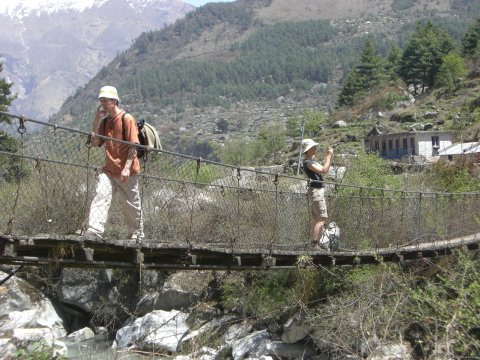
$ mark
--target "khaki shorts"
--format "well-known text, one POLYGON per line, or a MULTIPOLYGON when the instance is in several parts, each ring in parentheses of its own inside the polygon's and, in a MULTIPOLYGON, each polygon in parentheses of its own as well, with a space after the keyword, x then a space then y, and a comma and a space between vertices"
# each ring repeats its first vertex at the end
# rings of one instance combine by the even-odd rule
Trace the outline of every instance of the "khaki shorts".
POLYGON ((322 218, 327 219, 328 217, 327 206, 325 198, 325 188, 309 188, 308 193, 309 200, 310 206, 310 210, 312 217, 317 218, 315 219, 322 218))

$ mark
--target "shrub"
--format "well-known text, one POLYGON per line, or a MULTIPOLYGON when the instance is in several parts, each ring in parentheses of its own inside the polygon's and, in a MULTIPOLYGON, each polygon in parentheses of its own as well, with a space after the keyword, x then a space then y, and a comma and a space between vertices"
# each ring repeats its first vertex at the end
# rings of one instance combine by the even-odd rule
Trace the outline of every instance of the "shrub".
POLYGON ((426 173, 426 181, 435 191, 446 192, 472 192, 480 190, 480 182, 478 176, 478 170, 474 163, 467 160, 462 161, 458 161, 454 163, 449 163, 441 161, 429 167, 426 173))
POLYGON ((478 358, 480 351, 480 337, 478 325, 478 315, 480 311, 480 260, 472 259, 467 252, 460 252, 457 257, 451 258, 449 263, 442 267, 433 267, 434 275, 424 280, 423 284, 412 286, 406 285, 406 290, 409 295, 409 301, 408 312, 404 312, 405 321, 416 322, 416 327, 420 329, 423 336, 417 339, 417 353, 429 355, 433 348, 443 348, 447 358, 478 358))
POLYGON ((322 272, 307 270, 286 270, 282 271, 252 272, 246 273, 244 279, 233 278, 233 280, 227 280, 222 286, 222 305, 229 310, 234 310, 245 315, 254 315, 258 318, 265 319, 274 319, 281 315, 286 311, 291 312, 295 309, 295 305, 299 306, 307 303, 313 299, 317 294, 319 280, 322 272))

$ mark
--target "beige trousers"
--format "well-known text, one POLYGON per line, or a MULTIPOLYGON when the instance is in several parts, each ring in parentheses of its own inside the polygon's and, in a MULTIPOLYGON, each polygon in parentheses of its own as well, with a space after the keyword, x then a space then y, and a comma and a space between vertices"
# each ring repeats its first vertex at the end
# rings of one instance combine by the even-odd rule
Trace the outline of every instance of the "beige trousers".
POLYGON ((102 172, 99 177, 94 198, 91 204, 88 222, 88 227, 87 231, 96 235, 101 238, 105 230, 108 214, 112 199, 114 187, 118 197, 122 204, 122 208, 124 216, 124 220, 127 227, 128 235, 129 239, 144 239, 140 193, 139 192, 139 175, 131 176, 128 181, 123 183, 118 179, 113 178, 102 172))

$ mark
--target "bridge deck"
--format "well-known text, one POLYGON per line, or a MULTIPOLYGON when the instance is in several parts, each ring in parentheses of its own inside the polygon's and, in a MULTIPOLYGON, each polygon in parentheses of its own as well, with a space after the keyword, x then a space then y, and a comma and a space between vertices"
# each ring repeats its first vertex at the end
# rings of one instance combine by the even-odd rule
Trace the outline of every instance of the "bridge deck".
POLYGON ((219 270, 251 270, 317 266, 349 266, 387 262, 397 262, 417 260, 424 258, 433 258, 452 254, 454 248, 465 247, 470 250, 477 250, 480 242, 480 233, 469 236, 448 240, 391 248, 380 248, 368 251, 352 251, 346 250, 331 252, 303 249, 296 251, 257 249, 246 250, 182 243, 160 243, 153 241, 146 241, 140 245, 128 240, 96 241, 77 236, 40 235, 36 236, 20 236, 0 235, 0 264, 42 266, 52 266, 86 268, 120 268, 131 269, 138 268, 158 270, 198 270, 202 269, 219 270))

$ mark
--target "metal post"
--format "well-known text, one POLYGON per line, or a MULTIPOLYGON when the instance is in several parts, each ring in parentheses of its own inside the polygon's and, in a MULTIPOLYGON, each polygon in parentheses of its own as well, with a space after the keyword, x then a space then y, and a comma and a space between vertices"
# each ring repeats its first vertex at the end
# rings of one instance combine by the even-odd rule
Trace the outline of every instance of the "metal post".
POLYGON ((301 139, 299 153, 297 164, 297 168, 296 173, 297 177, 299 174, 300 166, 302 151, 302 144, 304 136, 304 127, 305 119, 302 120, 301 135, 301 139))

